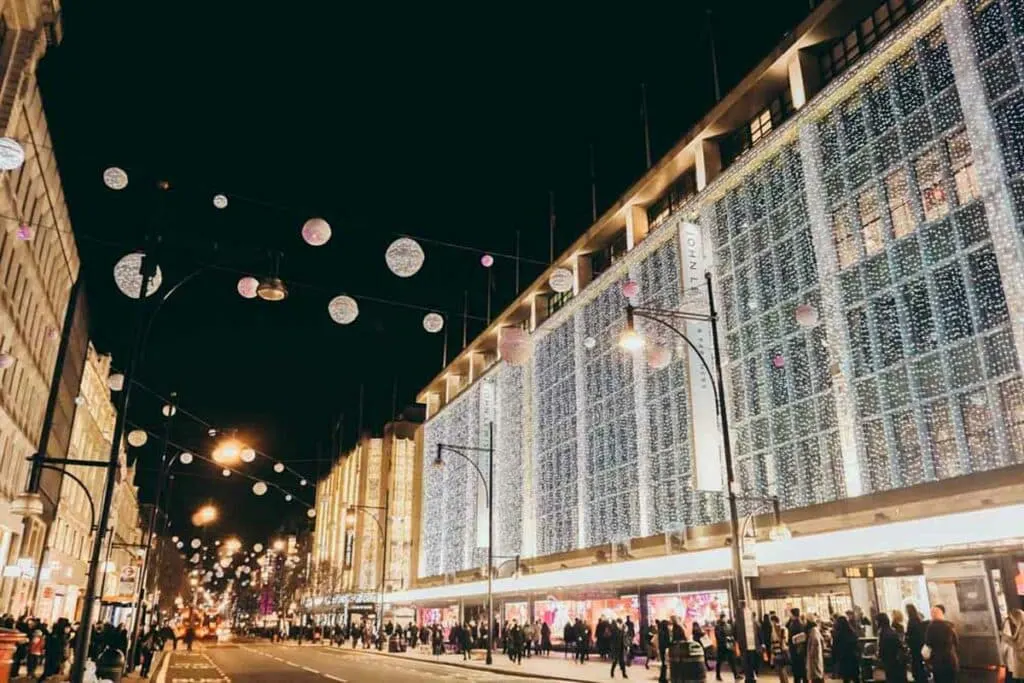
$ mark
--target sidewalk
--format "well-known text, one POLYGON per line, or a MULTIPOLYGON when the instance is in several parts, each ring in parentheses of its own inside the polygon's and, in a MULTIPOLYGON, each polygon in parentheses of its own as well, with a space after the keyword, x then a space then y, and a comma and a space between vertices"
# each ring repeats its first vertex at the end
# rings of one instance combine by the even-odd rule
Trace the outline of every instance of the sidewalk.
MULTIPOLYGON (((503 674, 577 683, 591 683, 610 680, 611 661, 602 661, 594 654, 587 663, 579 664, 559 653, 553 653, 549 656, 535 656, 523 659, 521 664, 514 664, 501 652, 494 652, 492 665, 488 666, 484 663, 482 650, 473 650, 473 660, 464 661, 461 655, 449 654, 438 656, 411 651, 403 653, 390 653, 369 649, 353 649, 347 645, 341 649, 373 656, 399 658, 435 663, 455 667, 475 670, 499 672, 503 674)), ((627 675, 630 679, 644 681, 658 681, 660 664, 654 661, 650 662, 650 669, 645 669, 640 659, 627 668, 627 675)), ((766 671, 766 675, 757 677, 767 683, 777 683, 777 676, 766 671)), ((714 671, 709 671, 708 681, 715 681, 714 671)), ((724 675, 723 681, 732 681, 731 675, 724 675)), ((616 679, 620 676, 620 672, 616 671, 616 679)), ((321 647, 335 647, 330 644, 321 647)))
MULTIPOLYGON (((122 677, 122 682, 139 681, 145 681, 153 679, 160 666, 164 656, 169 656, 170 652, 168 649, 157 653, 154 657, 149 679, 143 678, 138 674, 138 670, 131 674, 122 677)), ((30 677, 26 675, 20 675, 11 679, 9 683, 36 683, 38 677, 30 677)), ((45 683, 55 683, 69 681, 69 673, 58 674, 45 679, 45 683)))

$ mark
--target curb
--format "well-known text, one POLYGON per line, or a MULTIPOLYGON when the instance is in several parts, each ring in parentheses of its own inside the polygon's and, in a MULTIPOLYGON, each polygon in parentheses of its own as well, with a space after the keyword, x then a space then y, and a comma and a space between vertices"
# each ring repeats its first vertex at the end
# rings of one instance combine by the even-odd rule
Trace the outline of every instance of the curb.
MULTIPOLYGON (((593 679, 569 678, 565 677, 514 669, 498 668, 481 664, 467 664, 462 662, 446 661, 442 659, 422 659, 371 650, 356 649, 351 651, 374 656, 385 657, 401 661, 420 662, 458 668, 492 673, 501 675, 542 680, 560 681, 568 683, 594 683, 593 679)), ((331 646, 321 646, 339 650, 350 651, 345 648, 331 648, 331 646)))

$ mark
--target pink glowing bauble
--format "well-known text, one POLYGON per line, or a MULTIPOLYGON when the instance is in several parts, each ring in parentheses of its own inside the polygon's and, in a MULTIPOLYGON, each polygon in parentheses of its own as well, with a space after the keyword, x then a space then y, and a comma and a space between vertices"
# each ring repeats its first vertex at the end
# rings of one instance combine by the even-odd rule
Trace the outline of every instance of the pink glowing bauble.
POLYGON ((301 232, 303 238, 306 243, 312 246, 321 246, 327 243, 331 237, 331 229, 329 224, 323 218, 311 218, 304 223, 301 232))
POLYGON ((805 303, 797 306, 794 311, 795 318, 797 322, 801 327, 808 328, 816 326, 819 321, 819 314, 816 308, 809 304, 805 303))
POLYGON ((34 238, 34 231, 33 227, 25 223, 21 223, 16 230, 16 238, 22 241, 28 241, 34 238))
POLYGON ((253 299, 257 297, 257 289, 259 285, 259 281, 255 277, 249 276, 245 276, 240 278, 237 284, 237 292, 244 298, 249 299, 253 299))
POLYGON ((628 279, 622 283, 622 293, 627 298, 632 298, 637 296, 640 290, 639 283, 632 279, 628 279))
POLYGON ((655 344, 648 344, 646 349, 647 361, 649 367, 655 370, 661 370, 668 366, 672 359, 671 351, 666 347, 655 344))
POLYGON ((772 359, 772 365, 777 369, 782 369, 785 365, 785 361, 784 357, 780 354, 775 354, 772 359))
POLYGON ((502 359, 515 366, 521 365, 528 360, 530 353, 530 343, 529 334, 521 328, 518 327, 502 328, 499 346, 499 351, 502 359))
POLYGON ((492 255, 488 254, 484 254, 480 260, 482 266, 486 268, 492 267, 494 263, 494 259, 492 255))
POLYGON ((0 353, 0 369, 5 369, 9 368, 14 365, 15 360, 14 356, 8 353, 0 353))
POLYGON ((59 335, 57 329, 50 327, 52 328, 47 328, 46 333, 46 338, 51 341, 56 340, 59 335))

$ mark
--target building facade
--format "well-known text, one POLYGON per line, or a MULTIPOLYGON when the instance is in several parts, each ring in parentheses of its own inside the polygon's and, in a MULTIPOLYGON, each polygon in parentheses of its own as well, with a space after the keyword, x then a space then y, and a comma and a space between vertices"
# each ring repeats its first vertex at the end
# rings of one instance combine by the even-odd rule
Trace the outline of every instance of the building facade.
MULTIPOLYGON (((440 374, 419 395, 426 407, 416 588, 391 596, 433 618, 482 600, 488 539, 486 487, 472 465, 487 473, 486 453, 471 463, 455 456, 431 469, 438 442, 485 447, 494 436, 495 555, 523 559, 519 576, 496 569, 504 618, 593 619, 610 612, 646 619, 713 614, 731 600, 727 496, 715 392, 724 390, 743 522, 759 529, 748 567, 762 611, 797 605, 822 614, 851 605, 886 609, 944 601, 964 581, 992 584, 972 660, 983 664, 994 656, 995 620, 1024 596, 1024 528, 1017 521, 1024 512, 1024 200, 1022 7, 1006 0, 849 0, 823 3, 440 374), (628 303, 664 311, 660 322, 637 317, 645 349, 632 355, 619 348, 628 303), (725 387, 714 383, 714 342, 708 322, 680 319, 671 312, 706 313, 714 300, 725 387), (767 539, 771 498, 777 498, 793 539, 767 539)), ((966 624, 979 605, 962 604, 954 619, 966 624)))

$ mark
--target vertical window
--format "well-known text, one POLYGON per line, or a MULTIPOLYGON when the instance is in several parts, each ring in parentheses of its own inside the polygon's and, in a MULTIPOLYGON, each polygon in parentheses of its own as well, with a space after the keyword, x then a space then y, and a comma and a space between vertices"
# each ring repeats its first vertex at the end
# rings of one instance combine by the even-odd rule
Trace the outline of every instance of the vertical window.
POLYGON ((845 210, 841 208, 833 214, 833 231, 840 268, 845 268, 857 261, 859 257, 858 249, 854 235, 852 224, 845 210))
POLYGON ((970 143, 966 131, 961 131, 948 139, 946 144, 949 153, 951 170, 955 184, 958 204, 964 205, 980 196, 976 171, 973 162, 970 143))
POLYGON ((914 165, 923 208, 926 221, 933 221, 946 215, 949 210, 949 205, 943 185, 943 177, 940 158, 937 150, 933 149, 917 159, 914 165))
POLYGON ((1024 461, 1024 380, 1017 378, 1003 383, 1000 387, 1000 400, 1010 453, 1015 462, 1024 461))
POLYGON ((990 467, 997 461, 996 456, 998 449, 996 443, 985 389, 979 389, 960 396, 959 402, 968 449, 971 460, 983 467, 990 467))
POLYGON ((761 138, 769 133, 772 129, 772 118, 770 110, 766 109, 756 117, 750 123, 751 144, 756 144, 761 138))
POLYGON ((894 237, 898 239, 912 233, 917 226, 909 202, 908 183, 904 169, 899 169, 886 177, 885 184, 889 213, 893 228, 894 237))
POLYGON ((902 484, 906 486, 921 483, 923 479, 923 466, 915 419, 911 411, 894 416, 893 423, 896 445, 899 453, 902 472, 902 484))
POLYGON ((960 469, 958 461, 955 430, 945 400, 941 400, 926 408, 926 425, 931 451, 935 474, 937 479, 942 479, 958 475, 960 469))
POLYGON ((870 187, 860 194, 857 201, 864 249, 867 255, 872 255, 883 250, 885 245, 884 234, 884 224, 882 220, 877 192, 874 187, 870 187))

